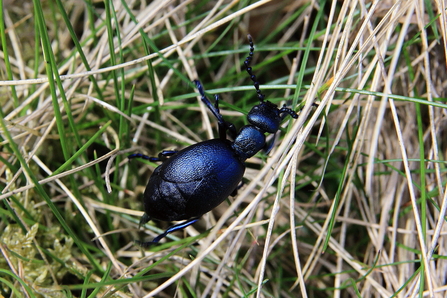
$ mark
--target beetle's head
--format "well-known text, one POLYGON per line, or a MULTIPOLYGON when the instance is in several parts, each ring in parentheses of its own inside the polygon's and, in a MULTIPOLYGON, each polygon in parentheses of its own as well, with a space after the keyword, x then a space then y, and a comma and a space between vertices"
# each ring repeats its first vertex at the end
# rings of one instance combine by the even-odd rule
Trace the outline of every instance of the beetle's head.
POLYGON ((286 115, 289 115, 294 118, 297 118, 297 114, 292 110, 284 106, 280 109, 274 104, 268 101, 261 101, 258 105, 254 106, 248 114, 247 117, 248 121, 253 125, 265 132, 272 133, 276 133, 279 129, 280 124, 286 115))

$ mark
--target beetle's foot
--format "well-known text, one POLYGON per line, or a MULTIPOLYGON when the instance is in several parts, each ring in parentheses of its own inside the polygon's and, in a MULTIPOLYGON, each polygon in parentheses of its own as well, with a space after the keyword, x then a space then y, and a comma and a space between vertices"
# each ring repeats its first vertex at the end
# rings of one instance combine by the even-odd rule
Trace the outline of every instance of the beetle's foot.
POLYGON ((142 226, 143 226, 148 222, 150 221, 150 216, 145 213, 144 213, 142 217, 140 218, 139 227, 140 229, 141 227, 142 226))
MULTIPOLYGON (((148 247, 153 245, 159 243, 159 241, 168 235, 169 233, 186 228, 188 226, 193 224, 199 220, 199 216, 182 222, 170 227, 165 231, 161 234, 154 238, 152 241, 146 242, 135 240, 134 243, 141 246, 142 247, 148 247)), ((140 221, 140 226, 148 221, 149 221, 149 216, 145 213, 142 217, 140 221)))

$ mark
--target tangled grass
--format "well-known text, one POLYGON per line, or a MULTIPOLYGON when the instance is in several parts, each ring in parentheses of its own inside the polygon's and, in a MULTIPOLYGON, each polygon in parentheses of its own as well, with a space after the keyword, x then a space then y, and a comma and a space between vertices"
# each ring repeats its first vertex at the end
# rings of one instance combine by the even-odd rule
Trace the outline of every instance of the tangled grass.
POLYGON ((0 296, 11 297, 362 297, 446 297, 447 266, 445 166, 446 50, 446 3, 439 1, 170 1, 45 1, 19 2, 0 0, 1 70, 0 173, 2 230, 0 237, 0 296), (256 102, 256 94, 242 66, 248 53, 247 32, 255 38, 254 70, 269 101, 294 107, 300 118, 286 121, 270 154, 261 152, 247 162, 245 184, 237 195, 203 217, 198 223, 168 237, 161 245, 142 250, 132 241, 154 237, 166 227, 165 223, 152 223, 138 230, 138 224, 142 211, 142 192, 156 163, 128 162, 124 153, 138 151, 151 155, 168 148, 180 148, 216 136, 216 122, 203 106, 191 80, 200 79, 210 95, 220 93, 223 117, 240 127, 246 123, 245 115, 256 102), (111 156, 111 171, 106 173, 106 162, 111 156), (106 180, 109 176, 111 192, 106 191, 106 180))

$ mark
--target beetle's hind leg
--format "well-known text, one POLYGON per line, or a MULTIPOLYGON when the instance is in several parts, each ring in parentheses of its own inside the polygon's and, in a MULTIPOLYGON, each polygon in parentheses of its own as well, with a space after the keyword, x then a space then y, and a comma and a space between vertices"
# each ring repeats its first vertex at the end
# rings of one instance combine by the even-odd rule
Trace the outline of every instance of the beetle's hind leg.
MULTIPOLYGON (((170 233, 186 228, 186 227, 195 223, 199 220, 199 216, 182 222, 177 224, 170 227, 164 232, 156 237, 151 241, 146 242, 142 242, 137 240, 134 242, 142 247, 148 247, 152 245, 156 244, 170 233)), ((140 226, 143 219, 144 218, 150 218, 146 214, 141 218, 140 222, 140 226)))

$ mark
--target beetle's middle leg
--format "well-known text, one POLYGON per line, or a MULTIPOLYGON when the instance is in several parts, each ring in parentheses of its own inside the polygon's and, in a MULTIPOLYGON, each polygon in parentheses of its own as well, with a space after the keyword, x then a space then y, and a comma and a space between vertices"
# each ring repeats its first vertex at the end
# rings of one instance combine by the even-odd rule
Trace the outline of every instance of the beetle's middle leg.
POLYGON ((165 160, 169 157, 177 153, 179 151, 173 150, 162 150, 158 155, 158 157, 152 157, 139 153, 132 154, 128 156, 128 158, 129 160, 135 158, 140 158, 151 161, 152 162, 164 161, 165 160))
POLYGON ((239 189, 241 189, 244 184, 245 184, 243 180, 241 180, 237 187, 236 187, 230 195, 231 196, 233 197, 237 195, 239 189))

